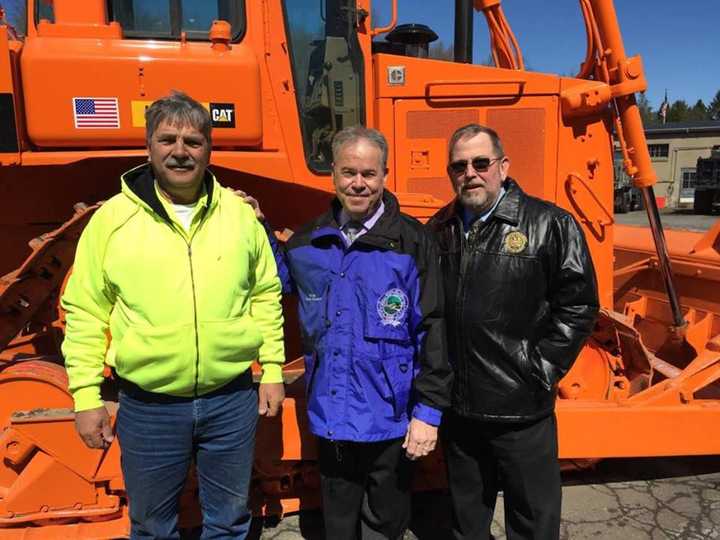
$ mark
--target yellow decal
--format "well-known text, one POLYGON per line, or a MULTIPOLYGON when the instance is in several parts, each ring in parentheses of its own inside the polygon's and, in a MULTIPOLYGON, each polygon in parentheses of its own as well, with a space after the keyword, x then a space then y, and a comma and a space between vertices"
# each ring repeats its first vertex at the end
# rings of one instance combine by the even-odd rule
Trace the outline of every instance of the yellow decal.
MULTIPOLYGON (((131 105, 132 127, 145 128, 145 111, 154 101, 136 100, 132 100, 131 105)), ((209 110, 210 106, 209 102, 202 102, 203 107, 209 110)))
POLYGON ((132 100, 131 103, 132 127, 145 127, 145 116, 144 118, 145 111, 152 103, 152 101, 136 101, 132 100))
POLYGON ((516 254, 523 251, 527 245, 528 239, 523 233, 518 231, 510 232, 505 238, 504 243, 505 250, 510 253, 516 254))

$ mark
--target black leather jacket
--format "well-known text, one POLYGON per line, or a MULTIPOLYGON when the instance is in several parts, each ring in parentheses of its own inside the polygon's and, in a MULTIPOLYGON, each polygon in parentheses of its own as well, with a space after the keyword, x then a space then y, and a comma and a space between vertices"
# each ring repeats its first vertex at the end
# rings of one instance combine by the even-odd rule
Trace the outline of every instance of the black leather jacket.
POLYGON ((558 380, 569 370, 593 327, 598 310, 597 283, 591 259, 582 230, 569 213, 552 204, 525 194, 514 180, 505 180, 505 195, 486 222, 477 221, 471 228, 466 240, 456 201, 441 209, 428 224, 437 234, 441 252, 441 264, 446 294, 446 314, 450 359, 455 371, 453 410, 460 415, 490 421, 519 422, 542 418, 553 411, 558 380))

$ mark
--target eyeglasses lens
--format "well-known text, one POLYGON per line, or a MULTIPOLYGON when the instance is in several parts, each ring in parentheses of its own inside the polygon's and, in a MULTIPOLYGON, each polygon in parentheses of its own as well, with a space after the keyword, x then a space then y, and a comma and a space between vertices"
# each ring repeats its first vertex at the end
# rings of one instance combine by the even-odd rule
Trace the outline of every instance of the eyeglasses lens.
MULTIPOLYGON (((497 160, 497 158, 492 160, 486 157, 480 157, 472 159, 471 163, 474 170, 478 172, 483 172, 487 170, 492 162, 497 160)), ((466 171, 468 160, 457 160, 459 161, 452 162, 450 166, 454 173, 458 174, 462 173, 466 171)))

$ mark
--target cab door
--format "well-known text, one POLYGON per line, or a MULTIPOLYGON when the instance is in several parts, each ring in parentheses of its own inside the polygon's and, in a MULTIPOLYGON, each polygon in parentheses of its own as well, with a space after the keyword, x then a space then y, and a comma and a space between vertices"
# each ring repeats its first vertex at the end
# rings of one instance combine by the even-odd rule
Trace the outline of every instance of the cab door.
POLYGON ((22 76, 29 139, 37 147, 144 147, 144 110, 151 102, 173 90, 183 91, 204 104, 209 109, 213 123, 214 146, 256 148, 261 145, 263 134, 258 55, 245 37, 247 24, 244 0, 63 0, 56 0, 51 4, 36 0, 22 58, 22 76), (212 29, 215 20, 225 21, 212 29))

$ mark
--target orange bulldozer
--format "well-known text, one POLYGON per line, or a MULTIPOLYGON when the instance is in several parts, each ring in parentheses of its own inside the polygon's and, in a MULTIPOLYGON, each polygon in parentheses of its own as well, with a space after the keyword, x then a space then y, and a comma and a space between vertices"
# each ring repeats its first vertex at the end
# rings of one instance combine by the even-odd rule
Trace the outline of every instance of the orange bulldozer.
MULTIPOLYGON (((570 210, 584 228, 598 277, 602 311, 594 332, 570 373, 560 383, 557 411, 562 459, 716 454, 720 446, 720 221, 706 234, 663 230, 652 188, 656 182, 634 94, 647 88, 640 57, 626 56, 612 0, 578 0, 587 31, 587 52, 575 77, 526 71, 518 44, 498 0, 448 1, 455 18, 454 59, 428 58, 428 44, 437 37, 428 26, 397 23, 397 0, 390 0, 393 20, 385 28, 375 25, 371 0, 217 0, 26 0, 24 32, 11 28, 0 9, 0 254, 0 395, 0 539, 107 538, 128 536, 127 499, 119 464, 122 450, 116 441, 106 450, 88 450, 74 431, 72 404, 60 349, 65 323, 58 301, 70 271, 79 234, 97 206, 73 205, 104 200, 118 191, 120 173, 145 160, 144 109, 154 100, 178 88, 206 105, 214 122, 212 168, 223 184, 254 194, 274 226, 293 229, 322 210, 331 197, 330 140, 339 128, 360 123, 382 130, 390 145, 388 184, 406 212, 426 220, 453 195, 445 170, 448 137, 457 127, 475 121, 497 129, 524 190, 570 210), (621 151, 625 169, 643 194, 649 227, 633 228, 616 225, 613 214, 613 144, 621 151), (470 64, 475 11, 486 19, 494 66, 470 64), (84 109, 89 102, 104 114, 84 109)), ((253 510, 262 515, 279 515, 319 505, 314 442, 306 427, 304 391, 293 300, 286 300, 288 361, 284 370, 287 396, 282 417, 260 421, 251 494, 253 510)), ((418 490, 444 485, 440 452, 421 462, 416 479, 418 490)), ((191 474, 183 498, 182 523, 189 528, 199 523, 195 481, 191 474)), ((103 393, 110 411, 117 410, 117 392, 109 371, 103 393)))

